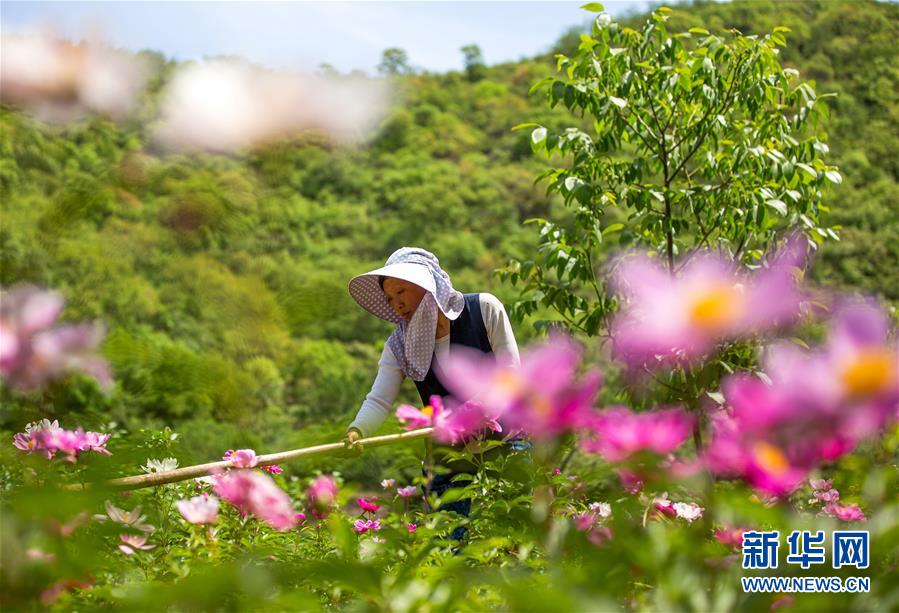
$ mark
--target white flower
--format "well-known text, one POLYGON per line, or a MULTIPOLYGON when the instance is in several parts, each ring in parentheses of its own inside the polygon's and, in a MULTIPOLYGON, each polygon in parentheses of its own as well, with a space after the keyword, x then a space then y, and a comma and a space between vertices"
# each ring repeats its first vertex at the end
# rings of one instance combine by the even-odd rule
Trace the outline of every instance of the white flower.
POLYGON ((689 503, 677 502, 672 505, 677 516, 690 522, 701 517, 704 510, 703 508, 694 503, 689 503))
POLYGON ((594 502, 589 505, 590 511, 595 514, 602 519, 607 519, 611 514, 611 508, 610 504, 603 502, 594 502))
POLYGON ((603 12, 598 15, 596 19, 596 23, 597 27, 601 29, 606 27, 612 23, 612 19, 611 15, 605 12, 603 12))
POLYGON ((45 418, 38 422, 29 423, 25 427, 25 433, 44 431, 51 432, 63 430, 59 427, 58 420, 51 422, 45 418))
POLYGON ((146 465, 140 466, 145 473, 154 473, 165 472, 176 469, 179 465, 177 460, 174 458, 165 458, 161 460, 148 459, 146 465))

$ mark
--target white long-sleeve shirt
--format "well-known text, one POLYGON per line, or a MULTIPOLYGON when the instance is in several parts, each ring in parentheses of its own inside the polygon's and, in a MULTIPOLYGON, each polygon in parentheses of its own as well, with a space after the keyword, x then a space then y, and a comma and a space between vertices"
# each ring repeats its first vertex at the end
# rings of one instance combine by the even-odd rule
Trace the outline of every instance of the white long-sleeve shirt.
MULTIPOLYGON (((373 434, 386 420, 399 393, 400 388, 405 375, 395 355, 385 343, 379 362, 377 375, 370 391, 367 395, 349 428, 357 428, 365 437, 373 434)), ((482 318, 486 329, 489 342, 498 363, 516 366, 520 366, 520 358, 518 348, 510 322, 503 305, 494 295, 487 293, 479 293, 479 301, 482 318)), ((450 334, 435 339, 435 356, 438 363, 447 356, 450 350, 450 334)))

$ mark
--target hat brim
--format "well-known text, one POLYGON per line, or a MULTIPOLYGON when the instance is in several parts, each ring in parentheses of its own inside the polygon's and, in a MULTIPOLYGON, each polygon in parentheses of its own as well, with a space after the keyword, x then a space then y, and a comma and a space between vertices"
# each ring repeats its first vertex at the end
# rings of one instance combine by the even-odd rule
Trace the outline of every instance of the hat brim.
POLYGON ((395 323, 400 323, 404 319, 389 306, 386 296, 380 286, 378 280, 382 276, 400 279, 417 285, 433 295, 436 295, 436 285, 430 271, 422 265, 411 263, 401 263, 390 265, 364 273, 353 278, 349 284, 349 291, 354 300, 363 308, 381 319, 395 323))

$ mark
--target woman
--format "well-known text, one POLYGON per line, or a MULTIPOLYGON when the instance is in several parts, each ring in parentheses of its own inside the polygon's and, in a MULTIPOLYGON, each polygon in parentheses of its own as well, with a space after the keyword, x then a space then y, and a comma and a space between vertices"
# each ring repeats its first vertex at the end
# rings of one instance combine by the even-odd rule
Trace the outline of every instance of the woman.
MULTIPOLYGON (((407 375, 415 382, 423 406, 428 404, 432 395, 449 396, 438 376, 439 366, 453 347, 465 346, 493 355, 499 362, 517 367, 520 361, 518 349, 508 317, 501 302, 489 293, 462 294, 454 289, 448 276, 440 267, 437 257, 424 249, 404 247, 394 252, 383 267, 355 277, 350 281, 349 291, 358 304, 376 316, 396 324, 396 328, 387 340, 380 358, 378 372, 372 387, 347 432, 346 441, 350 446, 363 437, 372 435, 383 423, 391 412, 403 380, 407 375)), ((450 474, 437 474, 430 484, 431 490, 440 495, 450 486, 452 477, 460 472, 467 472, 465 466, 449 464, 450 474)), ((471 501, 459 501, 443 507, 467 515, 471 501)))

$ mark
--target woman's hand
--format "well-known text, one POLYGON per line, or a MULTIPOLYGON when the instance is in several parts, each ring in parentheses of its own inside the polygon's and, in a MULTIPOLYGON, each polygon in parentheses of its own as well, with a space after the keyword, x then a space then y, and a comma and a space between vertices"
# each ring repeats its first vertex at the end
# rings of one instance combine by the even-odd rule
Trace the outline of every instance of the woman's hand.
POLYGON ((358 453, 360 453, 364 450, 362 444, 357 441, 363 438, 362 434, 357 428, 351 428, 346 434, 344 440, 344 445, 349 449, 358 453))

